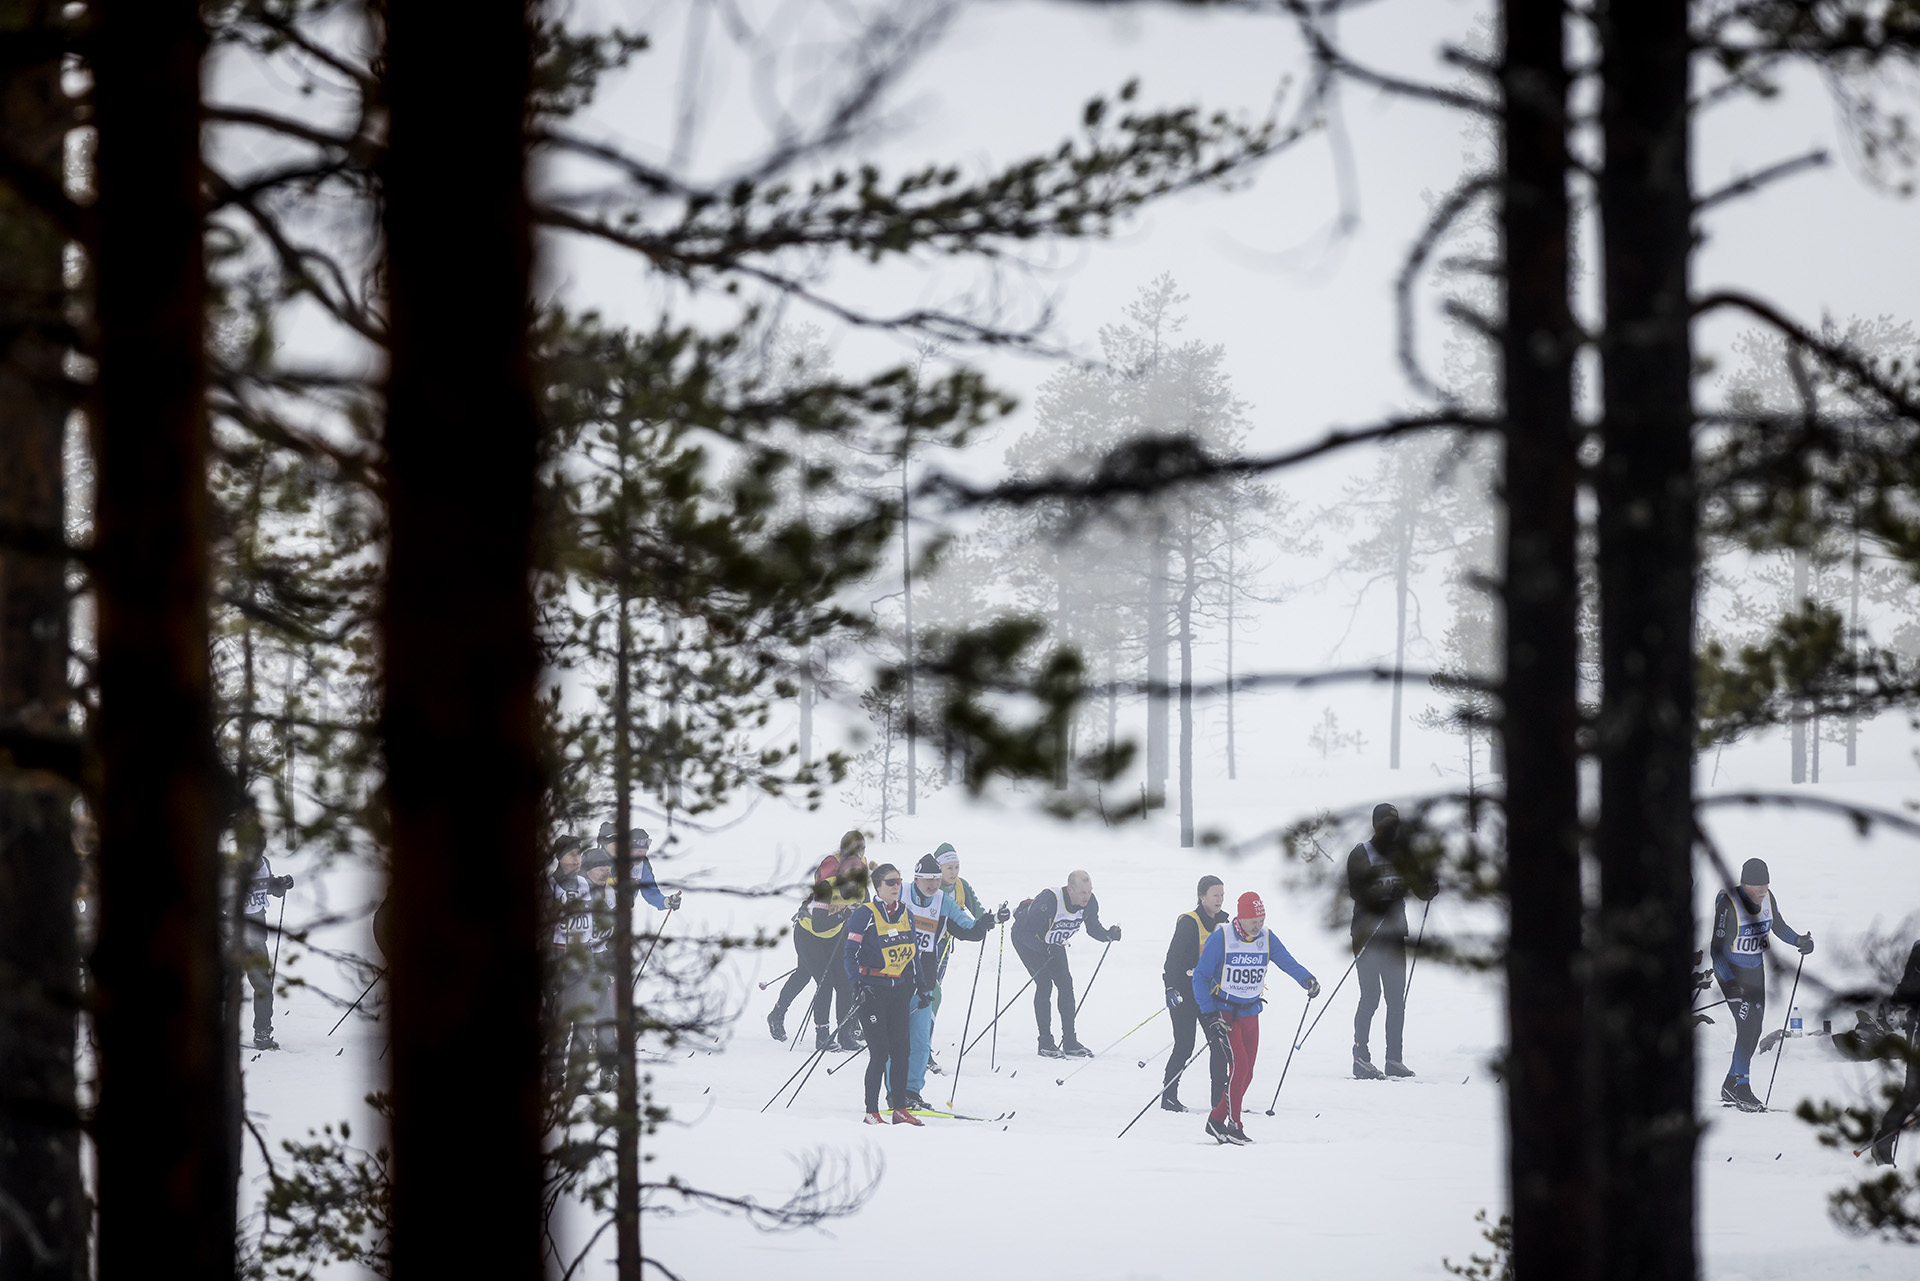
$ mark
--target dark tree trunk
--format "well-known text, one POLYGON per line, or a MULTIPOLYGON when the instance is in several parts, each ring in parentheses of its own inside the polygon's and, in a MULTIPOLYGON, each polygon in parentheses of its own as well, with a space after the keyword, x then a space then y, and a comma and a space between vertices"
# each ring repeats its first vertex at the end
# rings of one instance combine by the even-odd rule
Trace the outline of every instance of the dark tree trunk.
MULTIPOLYGON (((82 1193, 74 1063, 79 961, 73 912, 78 870, 71 831, 72 780, 10 765, 0 769, 0 969, 9 979, 0 992, 0 1078, 8 1091, 0 1113, 0 1189, 26 1216, 25 1223, 0 1218, 0 1280, 77 1281, 87 1275, 89 1215, 82 1193)), ((69 622, 65 587, 63 438, 77 396, 63 369, 68 341, 62 261, 66 238, 52 220, 0 186, 0 472, 0 731, 60 741, 70 736, 67 673, 69 622)), ((75 123, 74 106, 61 90, 59 58, 51 55, 36 65, 14 67, 0 79, 0 129, 14 153, 58 184, 65 136, 75 123)), ((47 5, 14 0, 0 5, 0 31, 11 37, 31 32, 46 19, 47 5)))
POLYGON ((195 0, 102 0, 93 47, 98 134, 96 244, 99 380, 93 427, 96 481, 94 586, 98 605, 100 920, 93 970, 97 983, 99 1276, 151 1276, 156 1243, 165 1242, 169 1271, 200 1277, 231 1277, 235 1264, 235 1177, 229 1145, 232 1100, 223 1005, 217 849, 221 810, 210 715, 207 440, 204 400, 204 282, 200 150, 200 74, 205 39, 195 0))
POLYGON ((1163 807, 1168 773, 1168 709, 1167 686, 1169 673, 1168 602, 1168 552, 1164 517, 1156 515, 1150 552, 1149 583, 1146 625, 1147 669, 1149 688, 1147 714, 1147 766, 1146 803, 1149 808, 1163 807))
POLYGON ((474 0, 451 25, 437 7, 398 5, 386 9, 390 145, 382 167, 391 346, 386 451, 390 545, 381 620, 386 681, 382 719, 394 840, 393 1267, 396 1278, 480 1275, 531 1279, 541 1276, 539 957, 536 933, 536 818, 541 782, 534 743, 536 659, 529 588, 536 432, 527 343, 532 251, 526 188, 525 114, 531 75, 527 9, 512 0, 474 0))
POLYGON ((1410 567, 1415 515, 1410 503, 1405 513, 1395 566, 1396 610, 1396 647, 1391 682, 1391 713, 1389 767, 1396 770, 1400 768, 1402 724, 1402 714, 1410 567))
POLYGON ((1179 816, 1181 848, 1190 848, 1194 845, 1193 734, 1193 629, 1192 612, 1198 589, 1194 542, 1191 530, 1192 517, 1189 513, 1182 549, 1184 577, 1177 613, 1180 672, 1179 679, 1179 816))
POLYGON ((629 543, 622 506, 621 597, 618 603, 615 726, 616 857, 614 866, 615 908, 611 945, 616 1047, 616 1189, 615 1206, 616 1274, 618 1281, 639 1281, 642 1271, 640 1220, 640 1118, 638 1086, 632 923, 636 883, 631 844, 631 650, 626 585, 632 578, 624 559, 629 543))
POLYGON ((1581 938, 1580 831, 1577 784, 1576 535, 1577 438, 1573 419, 1572 362, 1576 346, 1569 305, 1565 42, 1560 8, 1509 0, 1504 7, 1506 132, 1501 219, 1507 265, 1504 351, 1506 546, 1502 599, 1505 616, 1505 683, 1500 725, 1507 757, 1507 873, 1511 920, 1507 967, 1509 1012, 1507 1073, 1514 1274, 1523 1281, 1564 1281, 1591 1276, 1593 1237, 1582 996, 1576 963, 1581 938))
POLYGON ((1595 1133, 1601 1137, 1601 1275, 1619 1281, 1691 1281, 1697 1275, 1693 1018, 1690 1009, 1694 924, 1691 868, 1696 554, 1688 289, 1690 248, 1688 5, 1682 0, 1613 0, 1602 9, 1604 175, 1600 187, 1607 343, 1602 347, 1604 460, 1597 483, 1602 701, 1596 735, 1601 781, 1596 844, 1601 875, 1596 1050, 1604 1064, 1595 1133))

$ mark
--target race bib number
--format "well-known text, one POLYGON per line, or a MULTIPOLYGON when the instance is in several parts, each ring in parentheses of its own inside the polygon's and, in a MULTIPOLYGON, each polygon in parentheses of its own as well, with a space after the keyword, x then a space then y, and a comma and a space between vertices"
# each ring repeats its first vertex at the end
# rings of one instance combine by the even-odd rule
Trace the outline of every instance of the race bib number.
POLYGON ((1759 954, 1765 946, 1765 936, 1758 933, 1750 934, 1742 933, 1734 942, 1732 949, 1735 953, 1744 954, 1759 954))
POLYGON ((882 950, 885 968, 889 976, 897 977, 902 974, 911 962, 918 947, 918 943, 910 940, 902 942, 885 944, 882 950))
POLYGON ((1056 922, 1050 929, 1046 937, 1048 943, 1054 945, 1062 945, 1066 943, 1078 932, 1081 924, 1078 920, 1064 922, 1056 922))
POLYGON ((935 942, 935 935, 933 931, 915 928, 914 936, 916 944, 920 951, 929 953, 933 950, 935 942))
POLYGON ((258 915, 263 914, 267 911, 268 903, 268 893, 264 887, 257 886, 250 891, 244 912, 249 915, 258 915))
POLYGON ((1245 989, 1251 988, 1256 989, 1262 985, 1264 976, 1262 968, 1232 966, 1226 968, 1223 986, 1245 989))

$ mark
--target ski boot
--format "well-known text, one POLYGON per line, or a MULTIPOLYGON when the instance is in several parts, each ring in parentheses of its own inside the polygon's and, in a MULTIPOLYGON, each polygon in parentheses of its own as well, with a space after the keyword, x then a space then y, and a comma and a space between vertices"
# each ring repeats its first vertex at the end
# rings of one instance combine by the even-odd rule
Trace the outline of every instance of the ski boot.
POLYGON ((888 1122, 885 1116, 878 1112, 869 1112, 864 1115, 863 1123, 867 1125, 886 1125, 888 1122))
POLYGON ((1059 1047, 1055 1042, 1050 1032, 1044 1032, 1039 1035, 1038 1042, 1038 1052, 1042 1057, 1055 1058, 1064 1057, 1059 1047))
POLYGON ((281 1048, 270 1031, 264 1031, 256 1030, 251 1044, 252 1048, 259 1051, 277 1050, 281 1048))
POLYGON ((1388 1057, 1383 1064, 1386 1077, 1403 1078, 1413 1077, 1417 1074, 1397 1058, 1388 1057))
POLYGON ((1370 1080, 1384 1079, 1386 1074, 1372 1063, 1368 1049, 1364 1046, 1357 1045, 1353 1046, 1353 1059, 1352 1074, 1355 1079, 1370 1080))
POLYGON ((830 1028, 824 1023, 816 1023, 815 1030, 814 1050, 819 1051, 825 1051, 831 1049, 835 1044, 830 1028))
POLYGON ((908 1091, 905 1098, 905 1106, 907 1110, 928 1111, 935 1110, 917 1092, 908 1091))
POLYGON ((1160 1105, 1163 1110, 1176 1113, 1184 1113, 1189 1110, 1181 1103, 1176 1094, 1169 1092, 1162 1095, 1160 1105))
POLYGON ((864 1048, 864 1042, 856 1025, 850 1023, 842 1028, 837 1039, 837 1049, 846 1052, 853 1052, 864 1048))
POLYGON ((772 1038, 777 1042, 783 1043, 787 1041, 787 1034, 784 1027, 784 1008, 777 1006, 769 1013, 767 1021, 772 1038))
POLYGON ((894 1110, 892 1117, 892 1124, 899 1125, 923 1126, 924 1122, 919 1118, 913 1115, 911 1111, 903 1108, 894 1110))
POLYGON ((1223 1145, 1244 1145, 1244 1138, 1236 1137, 1231 1127, 1224 1122, 1214 1120, 1210 1116, 1206 1123, 1205 1130, 1206 1134, 1215 1139, 1216 1143, 1223 1145))
POLYGON ((1247 1145, 1253 1143, 1240 1122, 1230 1122, 1226 1127, 1230 1138, 1235 1142, 1241 1145, 1247 1145))
POLYGON ((944 1075, 944 1068, 938 1063, 937 1059, 932 1052, 929 1052, 926 1070, 930 1073, 944 1075))
POLYGON ((1078 1042, 1076 1038, 1069 1035, 1064 1040, 1059 1052, 1059 1057, 1066 1058, 1090 1058, 1095 1057, 1094 1052, 1078 1042))
POLYGON ((1729 1074, 1724 1080, 1721 1093, 1721 1100, 1724 1106, 1732 1107, 1745 1112, 1766 1112, 1766 1106, 1751 1090, 1749 1083, 1745 1079, 1737 1080, 1729 1074))

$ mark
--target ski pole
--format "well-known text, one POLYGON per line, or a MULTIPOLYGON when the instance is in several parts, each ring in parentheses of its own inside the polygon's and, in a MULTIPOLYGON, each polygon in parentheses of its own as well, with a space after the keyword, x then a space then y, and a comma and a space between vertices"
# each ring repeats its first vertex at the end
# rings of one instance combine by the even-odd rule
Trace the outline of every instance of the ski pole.
POLYGON ((327 1035, 331 1036, 345 1020, 359 1005, 386 973, 386 968, 382 967, 359 996, 346 1010, 329 1031, 327 1035))
POLYGON ((1762 1104, 1770 1107, 1771 1091, 1776 1080, 1779 1066, 1784 1054, 1787 1026, 1792 1016, 1794 1000, 1797 996, 1797 988, 1806 954, 1803 950, 1796 968, 1795 979, 1782 1025, 1779 1054, 1777 1054, 1773 1071, 1770 1077, 1767 1095, 1762 1104))
POLYGON ((793 974, 799 967, 796 965, 780 975, 758 984, 758 988, 763 991, 793 974))
POLYGON ((1056 1085, 1062 1085, 1094 1062, 1098 1057, 1103 1056, 1120 1043, 1142 1028, 1165 1009, 1157 1006, 1154 1012, 1098 1052, 1094 1059, 1089 1059, 1064 1077, 1056 1079, 1056 1085))
MULTIPOLYGON (((1163 1097, 1165 1085, 1157 1089, 1147 1103, 1116 1137, 1122 1137, 1163 1097)), ((1202 1032, 1202 1043, 1182 1067, 1179 1074, 1184 1074, 1186 1067, 1190 1067, 1203 1053, 1207 1053, 1211 1047, 1211 1043, 1202 1032)), ((1228 1075, 1230 1081, 1232 1053, 1229 1046, 1225 1050, 1228 1060, 1228 1075)))
POLYGON ((835 1074, 862 1054, 867 1052, 863 1049, 857 1049, 848 1053, 848 1057, 827 1070, 829 1076, 835 1074))
MULTIPOLYGON (((812 1052, 799 1068, 790 1076, 760 1110, 763 1114, 771 1105, 787 1088, 795 1080, 801 1076, 802 1072, 807 1070, 810 1064, 815 1064, 829 1051, 825 1049, 820 1049, 812 1052)), ((840 1027, 844 1027, 846 1023, 857 1015, 861 1002, 860 998, 856 998, 845 1019, 841 1022, 840 1027)), ((836 1035, 840 1028, 835 1028, 836 1035)))
POLYGON ((1333 999, 1355 968, 1360 955, 1364 953, 1384 921, 1384 917, 1374 928, 1361 948, 1357 950, 1353 961, 1330 994, 1320 1014, 1316 1015, 1312 1025, 1308 1027, 1304 1036, 1300 1037, 1295 1048, 1303 1048, 1305 1040, 1309 1038, 1328 1008, 1331 1008, 1333 999))
POLYGON ((1296 1036, 1295 1041, 1283 1066, 1283 1070, 1272 1101, 1265 1115, 1274 1116, 1278 1096, 1283 1085, 1294 1053, 1299 1047, 1300 1037, 1300 1028, 1304 1026, 1307 1012, 1311 1005, 1313 999, 1309 997, 1303 1008, 1300 1024, 1296 1028, 1296 1036))
POLYGON ((1137 1067, 1144 1068, 1148 1062, 1152 1061, 1171 1048, 1173 1043, 1170 1041, 1161 1047, 1152 1054, 1137 1061, 1137 1067))
POLYGON ((965 1048, 969 1049, 996 1027, 1000 1018, 1020 997, 1027 989, 1033 985, 1034 979, 1031 975, 1029 979, 996 1013, 992 1023, 979 1034, 965 1048))
POLYGON ((1852 1155, 1857 1158, 1885 1139, 1897 1137, 1920 1120, 1920 1111, 1916 1111, 1898 1126, 1881 1131, 1861 1147, 1854 1149, 1852 1155))
POLYGON ((980 975, 984 959, 984 939, 981 939, 982 946, 976 962, 976 972, 963 1025, 961 1041, 962 1049, 956 1061, 948 1105, 949 1109, 953 1108, 954 1098, 957 1094, 957 1086, 964 1063, 965 1046, 980 975))
POLYGON ((1412 962, 1409 968, 1406 982, 1403 988, 1403 1008, 1407 997, 1410 992, 1411 981, 1417 966, 1420 955, 1420 947, 1424 937, 1424 931, 1432 900, 1428 899, 1422 913, 1422 918, 1415 942, 1414 955, 1412 962))
MULTIPOLYGON (((996 966, 995 1003, 998 1007, 1001 989, 1001 976, 1003 968, 1006 931, 1006 924, 1001 922, 999 950, 996 966)), ((997 1032, 995 1032, 990 1045, 990 1071, 997 1071, 997 1032)))
POLYGON ((275 944, 271 967, 269 989, 270 993, 277 976, 277 961, 281 938, 284 933, 284 919, 286 903, 284 894, 282 894, 282 903, 275 931, 275 944))
POLYGON ((659 928, 656 932, 647 952, 635 973, 634 982, 637 986, 640 977, 643 973, 673 913, 677 909, 669 908, 659 928))
POLYGON ((1104 946, 1103 950, 1095 969, 1086 986, 1081 992, 1080 997, 1075 1006, 1075 1015, 1076 1019, 1079 1012, 1097 977, 1111 947, 1110 939, 1104 946))
POLYGON ((1729 998, 1725 998, 1707 1006, 1695 1008, 1690 1012, 1698 1014, 1729 1003, 1729 998))

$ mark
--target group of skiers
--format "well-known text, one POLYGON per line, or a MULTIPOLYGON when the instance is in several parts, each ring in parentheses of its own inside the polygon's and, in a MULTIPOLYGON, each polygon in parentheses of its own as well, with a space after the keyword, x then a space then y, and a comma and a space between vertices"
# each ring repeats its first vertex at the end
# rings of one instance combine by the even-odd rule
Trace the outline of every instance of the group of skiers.
MULTIPOLYGON (((614 1052, 614 972, 610 965, 617 889, 611 878, 617 863, 618 831, 612 822, 602 822, 593 843, 572 834, 558 840, 548 879, 552 900, 547 996, 549 1076, 552 1087, 572 1086, 576 1092, 587 1088, 587 1074, 595 1067, 605 1070, 614 1052)), ((628 833, 628 847, 638 896, 656 909, 670 912, 681 906, 680 892, 662 893, 651 868, 649 833, 636 827, 628 833)))

